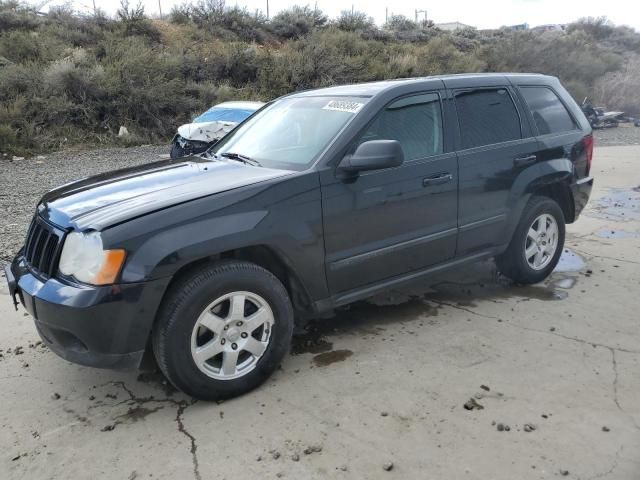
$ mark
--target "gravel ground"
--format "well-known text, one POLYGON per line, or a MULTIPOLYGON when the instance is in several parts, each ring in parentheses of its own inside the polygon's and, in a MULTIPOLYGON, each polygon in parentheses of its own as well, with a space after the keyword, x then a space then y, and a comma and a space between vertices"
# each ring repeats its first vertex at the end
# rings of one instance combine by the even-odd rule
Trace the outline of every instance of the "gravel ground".
POLYGON ((613 128, 597 130, 594 131, 595 139, 595 146, 615 146, 636 145, 640 145, 640 127, 635 127, 629 124, 630 125, 624 125, 617 128, 613 128))
POLYGON ((159 159, 159 155, 169 153, 166 145, 126 148, 112 148, 79 152, 62 151, 22 160, 12 160, 0 159, 0 214, 5 220, 0 226, 0 265, 10 260, 22 244, 30 220, 33 214, 36 203, 43 194, 52 188, 77 179, 112 170, 129 167, 159 159))
MULTIPOLYGON (((64 151, 24 160, 0 160, 2 167, 0 178, 0 214, 7 220, 0 227, 0 265, 10 260, 22 244, 27 227, 38 199, 50 189, 73 180, 107 171, 136 165, 157 160, 161 154, 165 154, 169 151, 166 145, 156 145, 127 148, 112 148, 79 152, 64 151)), ((640 128, 630 127, 615 128, 595 131, 596 146, 640 145, 640 128)))

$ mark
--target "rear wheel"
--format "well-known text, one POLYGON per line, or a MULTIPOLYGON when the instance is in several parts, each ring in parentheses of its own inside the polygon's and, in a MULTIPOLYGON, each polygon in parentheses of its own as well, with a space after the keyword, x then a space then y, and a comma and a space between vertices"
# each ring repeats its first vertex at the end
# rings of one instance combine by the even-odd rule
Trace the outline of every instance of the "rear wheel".
POLYGON ((565 236, 565 220, 562 210, 555 201, 547 197, 535 196, 530 200, 525 209, 507 250, 496 259, 499 270, 508 277, 519 283, 530 284, 542 281, 551 273, 557 264, 563 249, 565 236))
POLYGON ((293 327, 293 311, 286 289, 274 275, 262 268, 249 262, 230 261, 204 268, 174 286, 163 305, 153 332, 153 348, 158 364, 165 375, 177 388, 199 399, 212 400, 237 396, 258 386, 275 370, 289 349, 293 327))

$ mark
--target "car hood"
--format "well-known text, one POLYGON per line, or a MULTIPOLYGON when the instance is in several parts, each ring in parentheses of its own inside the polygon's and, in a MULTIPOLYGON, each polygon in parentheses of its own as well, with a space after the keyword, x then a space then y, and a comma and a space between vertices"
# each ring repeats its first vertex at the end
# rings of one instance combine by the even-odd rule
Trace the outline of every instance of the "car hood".
POLYGON ((178 133, 182 138, 193 141, 212 142, 219 140, 232 130, 234 129, 238 122, 220 121, 214 121, 212 122, 208 122, 184 124, 178 128, 178 133))
POLYGON ((167 160, 107 173, 66 184, 47 193, 38 205, 38 212, 45 219, 64 228, 72 227, 78 230, 100 230, 133 218, 177 204, 294 173, 290 171, 256 167, 233 161, 214 161, 195 156, 177 160, 167 160))

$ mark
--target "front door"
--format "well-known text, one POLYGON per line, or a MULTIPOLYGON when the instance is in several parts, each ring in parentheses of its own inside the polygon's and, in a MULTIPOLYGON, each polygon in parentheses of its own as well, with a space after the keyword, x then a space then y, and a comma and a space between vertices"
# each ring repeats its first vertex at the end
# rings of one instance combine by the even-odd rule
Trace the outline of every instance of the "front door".
POLYGON ((447 260, 454 256, 457 230, 457 192, 458 172, 455 152, 446 153, 443 144, 443 119, 440 95, 436 91, 400 98, 390 103, 378 114, 354 143, 351 152, 362 142, 378 139, 390 139, 400 141, 405 157, 404 163, 398 167, 361 173, 356 179, 341 180, 331 176, 322 183, 322 195, 327 277, 332 294, 344 292, 447 260))

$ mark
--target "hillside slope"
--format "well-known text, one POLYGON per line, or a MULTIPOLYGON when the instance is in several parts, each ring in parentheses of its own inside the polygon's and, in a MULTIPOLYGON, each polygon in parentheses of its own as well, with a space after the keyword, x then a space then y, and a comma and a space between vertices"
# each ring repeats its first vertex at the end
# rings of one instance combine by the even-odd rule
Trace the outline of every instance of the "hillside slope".
POLYGON ((81 17, 63 8, 53 10, 46 16, 39 16, 22 4, 0 0, 0 152, 8 155, 49 151, 70 145, 137 144, 168 140, 177 126, 212 104, 231 99, 270 99, 291 91, 335 84, 444 73, 484 71, 526 71, 557 75, 578 100, 588 95, 600 102, 618 103, 610 106, 640 111, 638 77, 640 35, 627 27, 614 27, 601 19, 582 20, 569 26, 565 32, 514 32, 505 29, 487 32, 469 30, 443 32, 428 24, 417 24, 403 17, 393 17, 384 28, 377 28, 366 14, 347 12, 333 20, 307 7, 293 7, 270 20, 238 8, 226 8, 221 0, 211 0, 175 9, 166 21, 148 19, 142 10, 124 7, 113 20, 99 13, 92 17, 81 17), (133 134, 123 141, 116 136, 122 124, 133 134))

